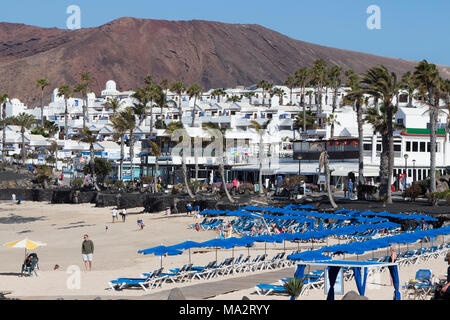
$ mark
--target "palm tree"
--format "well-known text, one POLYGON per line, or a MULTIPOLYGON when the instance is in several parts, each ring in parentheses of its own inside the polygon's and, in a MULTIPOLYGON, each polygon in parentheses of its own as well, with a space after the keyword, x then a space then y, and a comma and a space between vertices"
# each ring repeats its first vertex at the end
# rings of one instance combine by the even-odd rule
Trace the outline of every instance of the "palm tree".
POLYGON ((4 165, 6 158, 5 160, 6 152, 6 129, 5 131, 6 125, 10 124, 9 123, 9 121, 6 117, 6 102, 8 98, 8 94, 0 94, 0 107, 3 109, 1 110, 2 114, 1 122, 2 128, 2 162, 4 165))
POLYGON ((209 123, 202 123, 202 127, 204 128, 216 139, 220 132, 222 139, 218 141, 214 141, 217 146, 216 151, 216 155, 218 162, 219 171, 221 176, 221 183, 225 193, 230 203, 234 203, 234 201, 228 190, 226 186, 225 172, 224 163, 224 150, 226 143, 226 136, 225 131, 227 130, 222 128, 216 123, 207 122, 209 123))
POLYGON ((298 114, 296 117, 294 121, 294 126, 295 128, 299 128, 305 126, 305 130, 312 127, 314 125, 315 121, 315 114, 310 110, 306 110, 305 114, 298 114))
POLYGON ((137 126, 141 126, 147 114, 147 106, 150 100, 150 93, 148 89, 146 88, 136 88, 133 93, 132 97, 136 99, 137 102, 134 102, 132 108, 135 114, 138 118, 139 120, 137 126))
POLYGON ((248 99, 249 99, 249 104, 252 105, 252 96, 253 98, 255 96, 255 92, 253 91, 249 91, 245 93, 244 96, 245 97, 248 99))
POLYGON ((310 148, 317 148, 321 149, 321 153, 319 159, 319 165, 318 176, 320 176, 323 167, 325 175, 327 191, 330 203, 331 204, 333 208, 337 208, 337 206, 334 200, 332 193, 330 182, 331 172, 329 166, 329 157, 327 152, 323 146, 319 143, 313 143, 310 148))
POLYGON ((328 69, 328 73, 329 83, 331 87, 332 87, 334 91, 333 93, 332 112, 334 113, 336 109, 337 105, 337 100, 338 90, 341 84, 341 78, 342 68, 336 65, 328 69))
MULTIPOLYGON (((439 72, 436 65, 428 63, 426 60, 422 60, 415 68, 414 77, 414 81, 419 91, 419 95, 427 106, 430 118, 430 192, 432 193, 436 191, 436 134, 438 118, 440 95, 440 89, 439 72)), ((433 201, 433 205, 437 205, 437 201, 433 201)))
POLYGON ((186 163, 186 155, 189 144, 190 143, 186 140, 189 140, 186 130, 183 126, 181 122, 173 122, 168 125, 168 126, 165 132, 170 135, 172 135, 175 131, 180 130, 182 130, 182 138, 183 138, 182 142, 183 146, 182 151, 182 156, 181 158, 183 175, 185 184, 188 194, 191 198, 195 198, 189 186, 189 181, 186 163))
POLYGON ((334 136, 334 131, 335 125, 340 125, 340 123, 337 119, 336 115, 332 113, 327 117, 326 122, 327 124, 331 126, 331 130, 330 134, 331 140, 334 136))
POLYGON ((155 155, 155 166, 154 185, 154 190, 156 193, 157 189, 158 180, 159 164, 159 157, 161 154, 161 149, 158 145, 158 144, 153 141, 150 141, 151 148, 151 152, 154 157, 155 155))
POLYGON ((50 145, 49 148, 49 152, 51 155, 54 161, 52 162, 56 163, 57 161, 57 152, 59 149, 59 147, 56 141, 54 140, 52 140, 50 145))
POLYGON ((125 156, 124 150, 125 140, 125 135, 127 131, 129 131, 128 125, 125 117, 121 117, 119 113, 118 116, 116 116, 111 118, 111 123, 112 121, 114 131, 113 138, 116 142, 120 140, 120 149, 119 172, 119 180, 123 181, 123 164, 125 156))
POLYGON ((322 113, 322 91, 326 77, 326 72, 327 66, 324 60, 322 59, 318 59, 313 62, 313 65, 311 71, 311 80, 314 85, 315 85, 316 91, 316 103, 318 106, 318 113, 322 113))
POLYGON ((120 109, 124 101, 121 101, 119 98, 115 97, 111 99, 107 99, 109 100, 103 104, 103 108, 104 106, 107 111, 112 110, 113 112, 112 117, 116 117, 117 113, 120 109))
MULTIPOLYGON (((87 96, 88 84, 86 83, 80 83, 75 86, 73 91, 81 93, 83 101, 88 101, 87 96)), ((86 106, 87 102, 85 102, 83 105, 83 128, 86 127, 86 121, 87 115, 86 111, 87 107, 86 106)))
POLYGON ((401 88, 407 90, 408 92, 408 107, 412 108, 412 102, 415 89, 414 79, 413 76, 410 71, 409 71, 404 74, 403 75, 401 79, 401 88))
POLYGON ((262 173, 262 167, 264 152, 264 148, 263 137, 265 134, 269 124, 271 120, 266 121, 265 123, 261 124, 254 120, 252 120, 250 125, 248 127, 253 129, 258 133, 259 137, 259 185, 260 187, 259 192, 261 196, 263 194, 262 173))
POLYGON ((366 74, 363 74, 361 84, 365 86, 362 91, 362 92, 370 95, 382 101, 383 115, 383 122, 386 126, 383 131, 382 136, 382 148, 383 148, 380 161, 380 178, 381 182, 380 187, 380 195, 386 198, 386 203, 392 203, 392 194, 391 189, 392 181, 394 148, 393 147, 393 120, 397 109, 393 104, 393 98, 396 96, 399 89, 399 84, 395 73, 390 73, 385 66, 381 65, 370 69, 369 69, 366 74))
MULTIPOLYGON (((358 149, 359 157, 358 180, 358 184, 361 185, 364 183, 364 170, 364 151, 363 144, 364 140, 363 131, 363 123, 364 125, 363 115, 362 104, 365 99, 361 89, 359 77, 353 70, 350 70, 345 74, 348 75, 348 80, 345 85, 351 88, 347 92, 346 99, 356 106, 357 121, 358 129, 358 149)), ((365 103, 368 109, 368 96, 365 103)))
POLYGON ((194 83, 187 89, 187 93, 190 99, 193 98, 194 98, 194 102, 192 114, 192 118, 191 127, 194 127, 195 117, 196 102, 199 97, 200 97, 202 93, 202 89, 199 85, 194 83))
MULTIPOLYGON (((262 105, 264 105, 265 99, 265 92, 270 92, 273 86, 274 85, 270 83, 265 80, 261 80, 257 85, 258 88, 262 89, 262 105)), ((269 103, 270 105, 270 100, 269 103)))
POLYGON ((130 159, 131 181, 135 180, 134 179, 133 161, 134 159, 134 134, 136 127, 136 120, 135 113, 132 107, 126 107, 123 111, 119 112, 118 116, 116 117, 114 122, 117 123, 116 130, 123 130, 129 133, 129 149, 130 159))
POLYGON ((92 80, 91 76, 89 72, 86 72, 81 74, 81 78, 82 82, 85 86, 85 90, 83 93, 85 97, 86 101, 85 106, 85 116, 83 116, 83 127, 85 127, 85 121, 87 118, 89 122, 89 101, 88 97, 89 91, 89 86, 92 81, 92 80))
POLYGON ((17 116, 12 118, 12 123, 15 125, 20 126, 21 130, 22 146, 22 160, 23 164, 25 164, 26 158, 25 137, 25 130, 30 129, 35 120, 35 116, 25 113, 21 113, 17 116))
POLYGON ((97 135, 92 132, 89 128, 85 127, 78 133, 78 134, 74 136, 74 139, 79 140, 85 143, 89 144, 90 156, 89 167, 90 165, 90 171, 92 175, 92 179, 93 183, 94 186, 97 191, 101 191, 100 190, 97 184, 95 170, 95 159, 94 144, 98 141, 97 136, 97 135))
POLYGON ((226 95, 226 91, 222 88, 217 88, 219 89, 215 89, 211 92, 211 96, 213 96, 217 97, 217 100, 219 104, 220 102, 220 98, 221 96, 225 96, 226 95))
POLYGON ((45 88, 51 85, 46 78, 41 78, 36 81, 36 87, 39 87, 41 90, 41 126, 43 129, 44 125, 44 118, 43 113, 44 107, 43 103, 44 91, 45 88))
POLYGON ((283 105, 283 101, 284 91, 280 88, 274 88, 271 92, 271 94, 276 95, 279 97, 279 101, 280 101, 279 105, 281 106, 283 105))
POLYGON ((304 279, 296 278, 295 278, 296 277, 288 279, 283 285, 283 286, 286 290, 287 294, 291 297, 290 300, 296 300, 301 293, 303 289, 304 285, 304 279))
POLYGON ((64 136, 65 140, 69 139, 68 138, 68 107, 67 103, 69 98, 72 96, 72 92, 69 86, 70 85, 64 85, 60 87, 59 86, 57 96, 60 97, 62 97, 63 95, 65 102, 65 108, 64 115, 65 119, 64 136))
POLYGON ((182 118, 183 114, 181 105, 182 99, 182 95, 186 89, 186 88, 183 82, 177 81, 171 84, 170 91, 175 92, 178 96, 178 105, 179 121, 182 125, 182 118))
MULTIPOLYGON (((306 117, 305 98, 305 90, 308 80, 310 73, 307 67, 303 67, 295 72, 295 75, 296 85, 300 87, 300 91, 301 95, 300 104, 302 106, 303 114, 303 118, 306 122, 306 117)), ((305 121, 303 124, 303 132, 307 131, 306 130, 306 123, 305 121)), ((308 98, 311 99, 311 96, 308 98)))
POLYGON ((284 83, 290 90, 290 105, 294 104, 293 103, 292 97, 293 95, 293 88, 294 88, 296 84, 296 80, 293 76, 289 76, 285 82, 284 83))
POLYGON ((234 95, 230 97, 227 100, 227 102, 238 103, 236 102, 241 102, 241 98, 238 96, 234 95))

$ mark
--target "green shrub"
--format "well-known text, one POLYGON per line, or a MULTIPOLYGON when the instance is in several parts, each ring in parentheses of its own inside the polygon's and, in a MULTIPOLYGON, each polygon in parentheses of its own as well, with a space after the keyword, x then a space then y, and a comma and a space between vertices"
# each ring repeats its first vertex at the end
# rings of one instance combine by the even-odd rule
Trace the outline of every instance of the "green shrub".
POLYGON ((412 199, 413 201, 422 194, 422 189, 419 184, 415 183, 412 184, 412 185, 403 192, 403 197, 407 197, 412 199))
POLYGON ((81 188, 84 184, 84 179, 80 177, 79 177, 72 179, 72 187, 77 189, 81 188))

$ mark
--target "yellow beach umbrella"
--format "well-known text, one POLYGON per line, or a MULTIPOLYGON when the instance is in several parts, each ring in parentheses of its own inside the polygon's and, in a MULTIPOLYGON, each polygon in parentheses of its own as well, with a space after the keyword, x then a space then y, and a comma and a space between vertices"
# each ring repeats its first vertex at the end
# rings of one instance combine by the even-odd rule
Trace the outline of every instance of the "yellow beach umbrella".
POLYGON ((30 250, 36 249, 37 248, 41 246, 46 246, 46 244, 41 242, 31 240, 26 238, 26 239, 16 241, 4 244, 3 246, 13 248, 24 248, 25 250, 25 257, 26 255, 27 249, 30 250))

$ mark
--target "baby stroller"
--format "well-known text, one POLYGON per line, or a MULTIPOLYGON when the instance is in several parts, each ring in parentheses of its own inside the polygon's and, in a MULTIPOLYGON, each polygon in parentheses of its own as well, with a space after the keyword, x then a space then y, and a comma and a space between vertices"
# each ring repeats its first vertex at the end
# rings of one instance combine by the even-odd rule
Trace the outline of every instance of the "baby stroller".
POLYGON ((28 273, 28 276, 32 276, 33 271, 35 275, 38 276, 36 270, 39 270, 38 261, 39 261, 38 257, 36 253, 33 253, 29 254, 22 265, 21 276, 27 275, 28 273))

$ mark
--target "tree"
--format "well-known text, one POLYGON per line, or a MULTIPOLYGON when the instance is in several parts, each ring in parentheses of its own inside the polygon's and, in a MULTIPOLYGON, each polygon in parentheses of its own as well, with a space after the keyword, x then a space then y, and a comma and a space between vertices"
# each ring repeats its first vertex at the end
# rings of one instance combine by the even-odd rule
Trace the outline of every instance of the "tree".
POLYGON ((382 101, 382 118, 377 120, 382 122, 381 130, 382 142, 382 152, 380 162, 380 195, 386 198, 386 203, 392 203, 392 194, 391 189, 392 181, 394 148, 393 147, 393 138, 394 116, 398 109, 393 104, 393 99, 397 94, 399 87, 396 74, 389 72, 385 66, 381 65, 370 69, 363 75, 361 82, 364 86, 362 92, 370 95, 382 101))
MULTIPOLYGON (((265 99, 265 92, 270 92, 273 86, 274 85, 265 80, 261 80, 257 85, 258 88, 262 89, 262 101, 261 105, 264 105, 265 99)), ((269 103, 270 105, 270 102, 269 103)))
POLYGON ((85 90, 83 93, 85 97, 86 102, 85 105, 85 114, 83 117, 83 128, 85 125, 86 118, 89 122, 89 100, 88 96, 89 92, 89 86, 92 81, 92 80, 91 76, 89 72, 84 72, 86 73, 82 73, 81 76, 82 84, 84 84, 85 90))
POLYGON ((111 121, 113 126, 114 132, 113 137, 114 141, 120 141, 120 148, 119 171, 119 180, 123 181, 123 164, 125 156, 124 148, 125 142, 125 135, 129 129, 126 122, 124 117, 120 117, 119 114, 118 115, 111 118, 111 121))
POLYGON ((230 203, 234 203, 234 201, 228 190, 226 186, 225 172, 224 163, 224 150, 226 143, 226 136, 225 131, 227 130, 222 128, 216 123, 207 122, 209 123, 202 123, 202 127, 208 131, 214 139, 219 132, 222 137, 221 141, 215 141, 217 148, 216 155, 218 162, 219 171, 221 176, 221 183, 226 196, 230 203))
POLYGON ((195 112, 197 99, 200 98, 200 97, 202 93, 202 89, 199 85, 194 83, 187 89, 187 93, 190 99, 193 98, 194 98, 194 102, 192 114, 192 118, 191 127, 194 127, 195 117, 195 112))
POLYGON ((44 125, 44 115, 43 117, 44 109, 43 101, 44 93, 44 89, 52 84, 45 78, 41 78, 41 79, 36 80, 36 87, 39 87, 41 90, 41 126, 43 129, 44 125))
POLYGON ((408 107, 412 108, 412 104, 415 88, 414 80, 413 76, 410 71, 409 71, 404 74, 403 75, 401 79, 400 85, 402 89, 407 90, 408 94, 408 107))
POLYGON ((69 85, 64 85, 60 87, 59 86, 57 96, 60 97, 64 97, 65 104, 64 119, 65 117, 64 133, 64 137, 66 141, 68 138, 68 103, 67 105, 68 99, 72 96, 72 92, 69 85))
POLYGON ((177 81, 171 84, 170 90, 178 95, 178 106, 179 120, 182 125, 182 117, 183 115, 181 103, 182 101, 182 95, 186 89, 186 88, 183 82, 177 81))
POLYGON ((2 163, 5 163, 6 158, 6 131, 5 129, 8 124, 9 121, 6 116, 6 102, 8 98, 8 94, 0 94, 0 107, 2 108, 1 112, 2 118, 1 116, 2 134, 2 163))
MULTIPOLYGON (((422 100, 428 108, 430 119, 430 193, 436 192, 436 135, 438 118, 440 95, 440 87, 441 83, 439 79, 439 72, 436 65, 428 63, 426 60, 422 60, 415 68, 414 77, 414 81, 419 91, 419 95, 422 99, 422 100)), ((433 205, 437 205, 437 201, 433 201, 433 205)))
POLYGON ((305 127, 304 131, 305 131, 309 128, 311 128, 314 126, 315 122, 315 114, 310 110, 306 110, 305 114, 298 114, 295 119, 294 122, 294 127, 299 128, 304 126, 305 127))
POLYGON ((157 188, 158 182, 159 162, 159 157, 161 154, 161 150, 157 143, 153 142, 155 141, 150 141, 151 151, 151 153, 154 157, 155 155, 155 166, 154 185, 154 192, 155 192, 159 189, 157 188))
POLYGON ((103 107, 105 107, 105 109, 109 111, 109 110, 113 111, 112 117, 116 117, 117 113, 120 109, 124 101, 121 101, 119 98, 115 97, 111 99, 107 99, 109 100, 103 104, 103 107))
POLYGON ((296 84, 296 80, 293 76, 289 76, 285 82, 284 83, 290 90, 290 105, 294 104, 293 103, 293 98, 292 100, 293 92, 293 88, 294 88, 296 84))
POLYGON ((327 152, 323 146, 319 143, 313 143, 310 148, 318 148, 322 151, 321 152, 319 159, 319 165, 318 176, 320 176, 323 167, 326 180, 326 184, 327 192, 329 198, 330 204, 331 204, 333 208, 337 208, 337 206, 334 200, 332 192, 330 183, 331 173, 329 166, 329 157, 327 152))
POLYGON ((340 125, 340 123, 337 119, 336 115, 332 113, 326 118, 326 123, 331 126, 331 130, 330 135, 331 139, 334 138, 334 131, 335 125, 340 125))
POLYGON ((238 103, 236 102, 241 102, 241 98, 238 96, 234 95, 230 97, 227 100, 227 102, 238 103))
POLYGON ((94 144, 98 141, 97 136, 97 135, 92 132, 89 128, 85 127, 76 135, 74 135, 74 139, 89 144, 90 156, 89 166, 90 168, 90 172, 92 175, 93 184, 97 191, 100 191, 99 187, 98 187, 96 179, 95 164, 95 160, 94 144))
MULTIPOLYGON (((356 108, 358 131, 358 151, 359 157, 358 180, 358 184, 363 186, 364 180, 364 156, 363 141, 364 143, 363 128, 364 123, 363 116, 362 103, 365 98, 361 88, 359 76, 355 74, 353 70, 349 70, 346 74, 348 77, 346 84, 351 89, 347 91, 346 100, 350 101, 356 108)), ((368 109, 368 99, 365 103, 368 109)))
POLYGON ((211 92, 211 96, 217 97, 218 103, 220 103, 220 98, 221 96, 225 96, 226 95, 226 91, 222 88, 217 88, 219 89, 215 89, 211 92))
POLYGON ((262 173, 262 166, 264 153, 264 149, 263 136, 264 136, 269 125, 271 120, 266 121, 265 123, 261 124, 254 120, 252 120, 250 125, 248 127, 253 129, 258 133, 259 137, 259 157, 258 155, 259 163, 259 187, 260 185, 259 192, 261 196, 263 194, 262 173))
MULTIPOLYGON (((295 75, 296 85, 300 87, 300 95, 301 93, 300 105, 302 106, 304 123, 303 121, 303 132, 307 131, 306 130, 306 118, 305 97, 305 90, 308 80, 310 73, 307 67, 303 67, 295 72, 295 75)), ((311 101, 311 96, 309 98, 311 101)), ((312 90, 311 93, 312 95, 312 90)))
POLYGON ((20 126, 22 145, 22 161, 24 165, 26 161, 26 157, 25 136, 25 132, 26 130, 31 128, 32 125, 35 121, 35 117, 32 115, 25 113, 21 113, 17 116, 12 118, 12 123, 15 125, 20 126))
POLYGON ((83 128, 86 127, 86 121, 87 113, 86 109, 87 109, 86 105, 87 97, 87 91, 88 87, 87 83, 80 83, 76 85, 73 90, 75 92, 81 93, 83 101, 85 101, 83 104, 83 128))
MULTIPOLYGON (((93 174, 91 175, 97 177, 95 181, 97 181, 97 178, 103 185, 105 177, 111 173, 112 169, 112 163, 106 159, 102 158, 95 158, 93 162, 95 164, 92 166, 85 166, 83 169, 83 173, 86 174, 93 174)), ((95 187, 98 188, 98 186, 95 187)))
POLYGON ((271 94, 276 95, 279 97, 279 104, 280 106, 283 105, 283 101, 284 91, 280 88, 274 88, 271 92, 271 94))
POLYGON ((333 93, 332 112, 334 113, 337 107, 337 100, 338 90, 341 84, 341 78, 342 68, 336 65, 329 68, 327 73, 330 86, 333 88, 333 93))
POLYGON ((168 127, 165 132, 170 135, 174 134, 176 131, 180 130, 178 133, 182 132, 181 136, 183 140, 182 141, 183 144, 181 161, 182 165, 183 176, 186 188, 188 195, 192 198, 194 198, 194 195, 191 190, 189 186, 189 184, 190 176, 188 179, 188 175, 186 163, 186 152, 185 152, 190 144, 184 139, 189 139, 188 135, 181 122, 173 122, 168 125, 168 127))
POLYGON ((313 65, 310 73, 311 77, 311 83, 315 85, 316 91, 316 103, 318 107, 318 113, 322 113, 322 92, 323 88, 326 78, 326 74, 327 66, 324 60, 322 59, 318 59, 313 62, 313 65))
POLYGON ((134 158, 134 134, 136 127, 136 120, 134 111, 132 107, 126 107, 123 111, 119 112, 118 116, 116 117, 114 122, 121 128, 115 130, 122 130, 129 133, 129 145, 130 163, 131 179, 133 182, 134 178, 133 162, 134 158))
POLYGON ((255 95, 255 92, 253 91, 249 91, 245 93, 244 94, 244 98, 245 96, 248 100, 249 98, 249 104, 252 105, 252 97, 256 96, 255 95))

